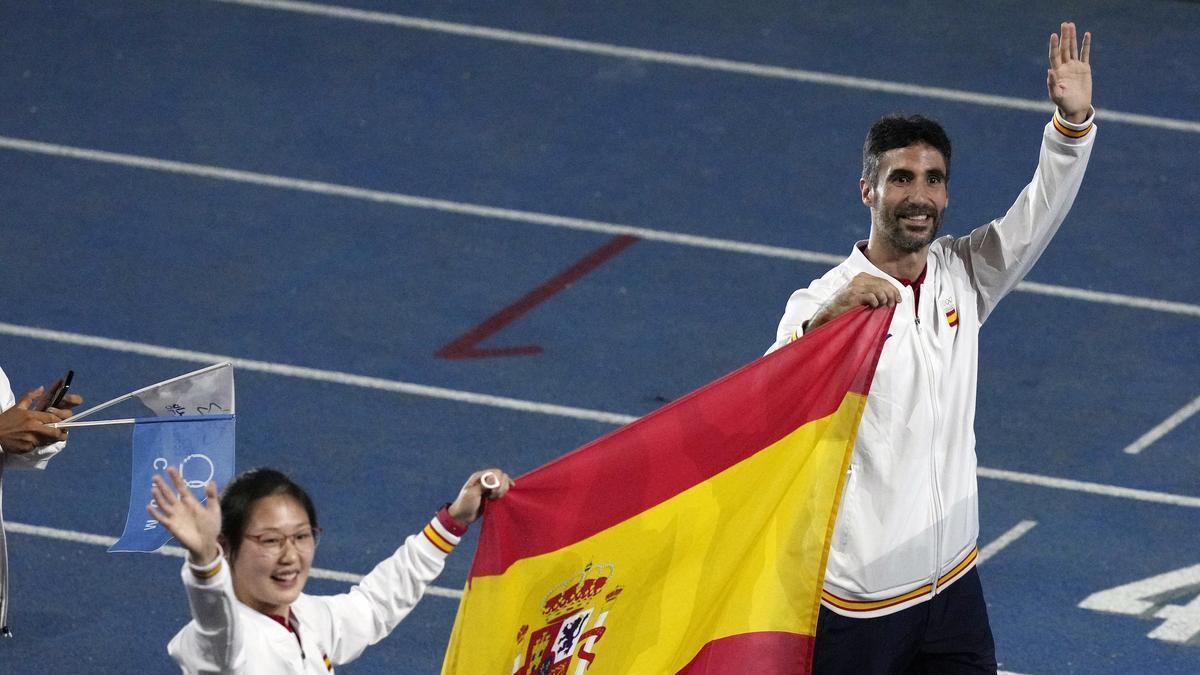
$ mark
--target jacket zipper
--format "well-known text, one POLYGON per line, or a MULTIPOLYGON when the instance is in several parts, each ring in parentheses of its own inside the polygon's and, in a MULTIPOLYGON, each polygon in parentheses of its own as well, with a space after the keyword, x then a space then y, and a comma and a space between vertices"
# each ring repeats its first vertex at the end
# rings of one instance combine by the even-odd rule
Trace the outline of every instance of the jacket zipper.
POLYGON ((941 500, 936 459, 936 432, 940 425, 940 414, 935 393, 936 384, 933 374, 930 357, 926 349, 921 329, 919 311, 914 301, 914 316, 920 353, 924 361, 928 383, 928 392, 933 418, 933 427, 930 434, 930 473, 932 485, 931 491, 934 514, 935 553, 931 581, 931 596, 937 594, 941 559, 941 548, 943 517, 942 518, 943 506, 941 500))

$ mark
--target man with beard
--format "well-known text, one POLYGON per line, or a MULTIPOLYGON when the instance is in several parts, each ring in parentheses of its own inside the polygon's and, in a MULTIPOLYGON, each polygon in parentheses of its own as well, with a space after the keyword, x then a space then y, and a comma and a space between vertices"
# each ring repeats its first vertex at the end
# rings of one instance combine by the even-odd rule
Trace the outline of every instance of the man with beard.
POLYGON ((963 237, 936 237, 948 202, 951 147, 942 127, 928 118, 888 116, 873 125, 864 144, 860 197, 872 215, 869 240, 857 243, 847 260, 790 297, 772 351, 858 306, 895 308, 859 429, 829 552, 815 646, 813 674, 996 673, 995 651, 977 570, 978 503, 974 430, 979 329, 998 303, 1030 270, 1067 214, 1081 183, 1096 133, 1091 105, 1090 34, 1085 33, 1080 51, 1073 23, 1062 23, 1061 34, 1050 35, 1047 86, 1056 111, 1044 128, 1038 170, 1006 214, 963 237))

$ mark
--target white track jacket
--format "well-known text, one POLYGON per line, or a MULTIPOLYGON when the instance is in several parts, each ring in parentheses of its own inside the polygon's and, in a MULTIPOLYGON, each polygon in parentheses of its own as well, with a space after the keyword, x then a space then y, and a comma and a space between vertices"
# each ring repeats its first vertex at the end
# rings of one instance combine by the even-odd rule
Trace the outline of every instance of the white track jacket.
POLYGON ((866 242, 858 242, 848 259, 790 297, 772 351, 801 336, 803 326, 831 296, 861 271, 890 280, 903 294, 889 328, 858 433, 828 559, 821 603, 838 614, 863 618, 886 615, 925 601, 973 567, 977 553, 978 503, 974 428, 980 328, 997 304, 1031 269, 1068 213, 1082 181, 1096 132, 1091 115, 1083 125, 1070 124, 1057 115, 1045 126, 1037 171, 1006 214, 960 238, 945 235, 931 244, 917 309, 913 291, 874 266, 862 252, 866 242))

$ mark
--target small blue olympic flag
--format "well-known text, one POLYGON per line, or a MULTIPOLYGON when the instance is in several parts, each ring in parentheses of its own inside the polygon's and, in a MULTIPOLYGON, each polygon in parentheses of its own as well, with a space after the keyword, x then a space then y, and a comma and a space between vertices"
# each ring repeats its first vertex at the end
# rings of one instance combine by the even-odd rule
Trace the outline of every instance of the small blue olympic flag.
POLYGON ((195 497, 203 503, 207 499, 203 486, 210 480, 214 480, 220 490, 234 475, 235 422, 232 414, 219 414, 192 417, 158 417, 138 419, 134 425, 130 498, 124 532, 108 552, 150 552, 158 550, 171 539, 170 533, 147 513, 146 507, 152 503, 151 490, 153 474, 164 473, 168 467, 175 467, 195 497))
POLYGON ((146 509, 152 502, 152 476, 157 473, 165 474, 168 467, 175 467, 198 500, 205 501, 204 484, 210 480, 216 481, 218 492, 233 477, 235 464, 235 417, 233 368, 229 363, 221 363, 157 383, 103 403, 52 426, 67 428, 121 424, 133 424, 133 431, 130 499, 125 527, 121 538, 110 548, 110 552, 151 552, 159 549, 171 539, 169 532, 150 516, 146 509), (135 401, 155 416, 100 420, 78 421, 82 418, 127 401, 135 401))

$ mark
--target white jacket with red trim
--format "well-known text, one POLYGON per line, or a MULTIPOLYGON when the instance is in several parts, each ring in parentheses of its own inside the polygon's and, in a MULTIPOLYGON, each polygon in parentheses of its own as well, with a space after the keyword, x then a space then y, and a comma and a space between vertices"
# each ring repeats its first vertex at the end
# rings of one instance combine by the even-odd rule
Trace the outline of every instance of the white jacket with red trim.
POLYGON ((960 238, 944 236, 931 243, 917 310, 913 291, 873 265, 862 252, 866 242, 859 242, 847 260, 790 297, 772 351, 801 336, 804 325, 828 299, 861 271, 887 279, 901 292, 902 302, 896 307, 861 421, 828 558, 822 604, 841 615, 864 618, 889 614, 927 600, 972 567, 977 553, 978 509, 974 423, 976 399, 979 330, 996 305, 1031 269, 1068 213, 1082 181, 1096 133, 1091 116, 1081 125, 1070 124, 1057 115, 1045 127, 1037 171, 1006 214, 960 238))
POLYGON ((204 568, 184 563, 182 574, 193 618, 169 643, 168 652, 185 674, 267 675, 304 673, 328 675, 336 666, 355 660, 366 647, 386 637, 420 600, 429 584, 441 573, 447 555, 458 543, 463 532, 444 516, 446 523, 435 517, 421 533, 409 536, 403 545, 371 571, 347 593, 333 596, 300 595, 291 606, 296 635, 272 618, 241 603, 234 594, 231 573, 223 556, 204 568))

